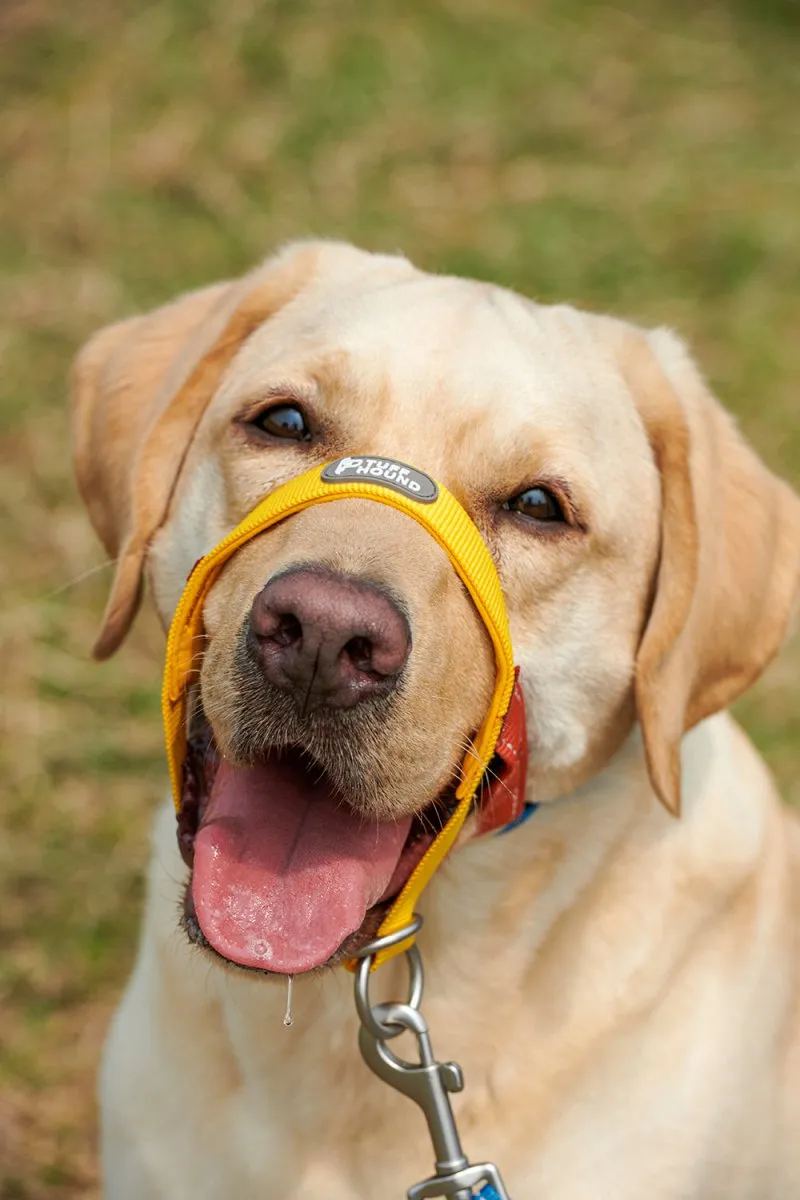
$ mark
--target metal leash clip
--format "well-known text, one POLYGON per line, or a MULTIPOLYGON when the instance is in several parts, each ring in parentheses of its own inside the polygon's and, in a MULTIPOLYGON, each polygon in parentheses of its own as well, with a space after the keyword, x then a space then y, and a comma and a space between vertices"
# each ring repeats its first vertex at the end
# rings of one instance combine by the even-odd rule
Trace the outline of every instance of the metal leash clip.
POLYGON ((464 1083, 460 1066, 453 1062, 438 1063, 433 1054, 427 1023, 419 1010, 423 989, 423 970, 419 951, 415 944, 405 951, 410 973, 409 994, 406 1003, 384 1003, 371 1005, 369 995, 369 979, 375 953, 408 938, 420 929, 423 919, 416 913, 411 923, 399 931, 375 939, 360 951, 355 986, 356 1007, 360 1018, 359 1047, 365 1062, 376 1075, 419 1105, 426 1118, 435 1153, 435 1174, 408 1189, 407 1200, 427 1200, 431 1197, 449 1197, 453 1200, 475 1200, 475 1188, 487 1184, 486 1195, 490 1197, 492 1187, 498 1200, 509 1200, 498 1169, 493 1163, 470 1164, 463 1152, 448 1094, 462 1091, 464 1083), (385 1043, 407 1031, 417 1038, 419 1062, 409 1063, 392 1052, 385 1043))

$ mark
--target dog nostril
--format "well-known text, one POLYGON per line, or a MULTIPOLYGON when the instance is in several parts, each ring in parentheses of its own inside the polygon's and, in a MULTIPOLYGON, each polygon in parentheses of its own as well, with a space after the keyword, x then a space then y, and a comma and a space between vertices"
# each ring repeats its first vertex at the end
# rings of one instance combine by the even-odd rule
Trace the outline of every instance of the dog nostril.
POLYGON ((358 636, 349 640, 343 648, 343 653, 348 657, 355 668, 364 673, 373 672, 372 655, 373 646, 369 639, 363 636, 358 636))
POLYGON ((278 643, 278 646, 293 646, 294 643, 302 641, 302 626, 292 612, 286 612, 279 621, 278 627, 272 635, 273 639, 278 643))
POLYGON ((298 618, 292 614, 288 613, 280 616, 277 626, 270 634, 270 638, 280 646, 285 647, 292 645, 302 640, 303 631, 302 626, 298 618))

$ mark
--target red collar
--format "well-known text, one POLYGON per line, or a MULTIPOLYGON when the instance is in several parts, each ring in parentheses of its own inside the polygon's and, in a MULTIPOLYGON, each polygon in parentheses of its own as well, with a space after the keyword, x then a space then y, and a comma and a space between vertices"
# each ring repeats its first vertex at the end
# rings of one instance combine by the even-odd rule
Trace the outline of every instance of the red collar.
POLYGON ((525 797, 528 759, 524 698, 519 679, 519 666, 515 670, 515 681, 511 699, 499 736, 487 781, 480 794, 481 798, 477 809, 478 835, 494 832, 519 821, 527 811, 525 797))

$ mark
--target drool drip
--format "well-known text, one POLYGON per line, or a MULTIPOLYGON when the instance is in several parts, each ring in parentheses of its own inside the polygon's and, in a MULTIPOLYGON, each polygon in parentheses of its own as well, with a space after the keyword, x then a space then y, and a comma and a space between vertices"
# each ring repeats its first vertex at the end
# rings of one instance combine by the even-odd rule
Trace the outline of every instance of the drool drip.
POLYGON ((294 976, 289 975, 287 979, 287 997, 286 1008, 282 1024, 286 1027, 291 1027, 293 1023, 292 1011, 293 989, 294 976))

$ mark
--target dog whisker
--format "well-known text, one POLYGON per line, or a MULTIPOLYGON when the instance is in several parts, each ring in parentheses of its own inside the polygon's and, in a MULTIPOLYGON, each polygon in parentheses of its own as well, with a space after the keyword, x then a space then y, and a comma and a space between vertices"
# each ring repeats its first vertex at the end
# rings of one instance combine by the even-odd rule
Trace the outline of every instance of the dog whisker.
MULTIPOLYGON (((484 769, 480 782, 481 790, 485 783, 486 777, 490 778, 509 795, 513 795, 512 791, 504 780, 488 764, 484 769)), ((469 755, 476 761, 481 761, 477 753, 474 748, 474 743, 473 744, 470 738, 464 748, 465 753, 469 755)))
POLYGON ((118 559, 112 558, 87 569, 54 590, 46 594, 40 598, 40 602, 44 603, 54 599, 62 595, 71 588, 79 584, 89 578, 116 565, 118 559))

